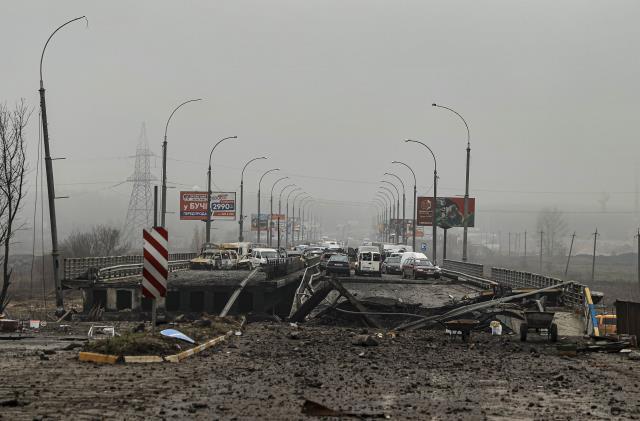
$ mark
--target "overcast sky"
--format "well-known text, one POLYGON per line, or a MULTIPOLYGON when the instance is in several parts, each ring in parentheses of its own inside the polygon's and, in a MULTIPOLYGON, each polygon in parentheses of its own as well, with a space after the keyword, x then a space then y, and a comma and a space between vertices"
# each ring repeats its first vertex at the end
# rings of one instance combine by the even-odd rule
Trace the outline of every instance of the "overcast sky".
MULTIPOLYGON (((70 18, 87 14, 89 26, 77 21, 57 34, 49 45, 43 64, 53 156, 67 159, 55 162, 56 193, 72 197, 58 202, 62 237, 75 227, 104 221, 119 224, 124 220, 131 185, 123 182, 133 171, 133 159, 142 121, 146 124, 151 149, 159 155, 165 123, 172 109, 185 99, 203 97, 204 101, 184 106, 174 117, 168 131, 169 150, 168 177, 175 187, 168 198, 169 211, 177 211, 178 190, 205 186, 208 151, 219 138, 238 134, 239 142, 220 145, 214 156, 214 183, 223 190, 237 190, 243 163, 256 156, 267 155, 270 159, 252 164, 245 177, 253 213, 258 174, 275 166, 316 199, 330 201, 321 206, 329 224, 360 218, 364 223, 371 220, 371 201, 383 173, 394 169, 411 186, 410 173, 389 163, 399 159, 416 168, 419 192, 428 193, 432 183, 433 162, 426 149, 401 141, 409 136, 429 144, 437 155, 441 195, 463 195, 466 134, 464 126, 454 114, 430 106, 434 101, 458 110, 470 123, 472 140, 471 195, 478 198, 478 226, 493 230, 510 220, 515 229, 535 224, 535 214, 541 207, 556 205, 585 227, 612 220, 622 221, 609 230, 627 238, 635 230, 634 203, 639 147, 637 127, 640 63, 637 52, 639 1, 382 1, 312 0, 270 1, 180 1, 3 1, 0 17, 0 37, 4 40, 0 85, 0 100, 11 104, 23 97, 35 109, 28 137, 31 168, 35 168, 38 109, 38 64, 42 47, 52 30, 70 18), (619 213, 579 215, 576 211, 600 212, 603 191, 610 195, 606 210, 619 213)), ((169 215, 169 226, 177 235, 188 236, 196 223, 179 222, 177 215, 169 215)), ((30 195, 25 216, 28 220, 34 204, 30 195)), ((159 178, 161 160, 156 159, 152 169, 159 178)), ((264 178, 267 191, 276 176, 264 178)))

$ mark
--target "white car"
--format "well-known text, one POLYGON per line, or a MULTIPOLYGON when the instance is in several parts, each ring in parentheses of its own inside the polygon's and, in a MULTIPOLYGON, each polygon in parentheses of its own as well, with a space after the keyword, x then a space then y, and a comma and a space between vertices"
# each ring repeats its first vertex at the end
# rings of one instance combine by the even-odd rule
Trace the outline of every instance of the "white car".
POLYGON ((249 258, 252 268, 256 268, 268 262, 268 260, 274 259, 278 259, 278 253, 276 249, 268 248, 256 248, 252 250, 249 258))
POLYGON ((428 260, 428 258, 424 253, 416 252, 406 252, 402 254, 400 262, 400 271, 404 271, 404 266, 407 260, 407 259, 411 258, 420 259, 424 259, 428 260))

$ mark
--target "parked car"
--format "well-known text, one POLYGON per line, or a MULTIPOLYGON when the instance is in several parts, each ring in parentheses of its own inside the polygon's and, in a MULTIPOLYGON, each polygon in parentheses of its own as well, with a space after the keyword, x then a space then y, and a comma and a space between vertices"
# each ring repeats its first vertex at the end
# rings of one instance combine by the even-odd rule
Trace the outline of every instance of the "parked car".
POLYGON ((401 274, 402 272, 400 269, 400 256, 393 256, 385 259, 382 265, 382 272, 386 274, 401 274))
POLYGON ((190 269, 197 270, 230 269, 237 269, 240 260, 236 252, 233 250, 205 249, 199 256, 191 260, 189 265, 190 269))
POLYGON ((327 268, 327 264, 329 260, 332 256, 336 254, 337 253, 329 252, 324 252, 321 256, 320 258, 319 267, 321 270, 325 270, 327 268))
POLYGON ((441 274, 441 269, 437 266, 433 265, 428 259, 419 259, 411 257, 406 261, 402 271, 402 275, 403 279, 410 278, 416 279, 423 278, 423 279, 432 278, 439 279, 441 274))
POLYGON ((276 249, 268 248, 256 248, 253 249, 249 258, 252 268, 256 268, 264 264, 266 264, 269 259, 278 259, 278 252, 276 249))
POLYGON ((342 274, 348 277, 350 276, 350 265, 348 256, 341 254, 333 254, 329 259, 326 264, 326 273, 329 274, 334 273, 338 274, 342 274))
POLYGON ((425 254, 418 252, 406 252, 401 255, 400 266, 400 271, 404 270, 404 266, 408 259, 411 258, 420 259, 424 259, 428 260, 428 258, 425 254))

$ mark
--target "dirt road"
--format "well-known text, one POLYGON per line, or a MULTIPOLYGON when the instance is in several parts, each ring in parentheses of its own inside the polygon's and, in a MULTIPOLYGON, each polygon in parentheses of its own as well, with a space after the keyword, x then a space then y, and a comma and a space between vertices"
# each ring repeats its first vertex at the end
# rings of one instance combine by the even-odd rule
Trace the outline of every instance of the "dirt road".
POLYGON ((364 414, 385 414, 394 419, 481 419, 502 420, 525 419, 601 419, 640 417, 640 363, 615 355, 591 354, 570 358, 555 355, 555 348, 544 342, 522 344, 512 337, 492 337, 486 334, 475 334, 471 344, 462 344, 434 331, 418 331, 381 339, 378 346, 362 347, 351 343, 361 329, 319 326, 295 328, 287 324, 256 323, 248 325, 243 335, 217 348, 176 364, 104 366, 78 362, 75 351, 60 351, 46 356, 32 350, 13 349, 0 352, 0 419, 148 419, 152 418, 235 419, 268 419, 272 420, 313 418, 300 413, 303 403, 307 398, 335 409, 364 414))

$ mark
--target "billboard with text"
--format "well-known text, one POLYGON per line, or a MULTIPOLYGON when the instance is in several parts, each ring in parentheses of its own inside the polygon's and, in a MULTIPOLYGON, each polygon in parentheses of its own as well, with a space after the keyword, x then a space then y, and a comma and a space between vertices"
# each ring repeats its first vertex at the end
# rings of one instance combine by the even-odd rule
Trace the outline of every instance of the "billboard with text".
POLYGON ((212 192, 210 205, 211 207, 211 218, 214 220, 236 220, 236 192, 212 192))
POLYGON ((195 191, 180 191, 180 220, 207 220, 207 192, 195 191))

